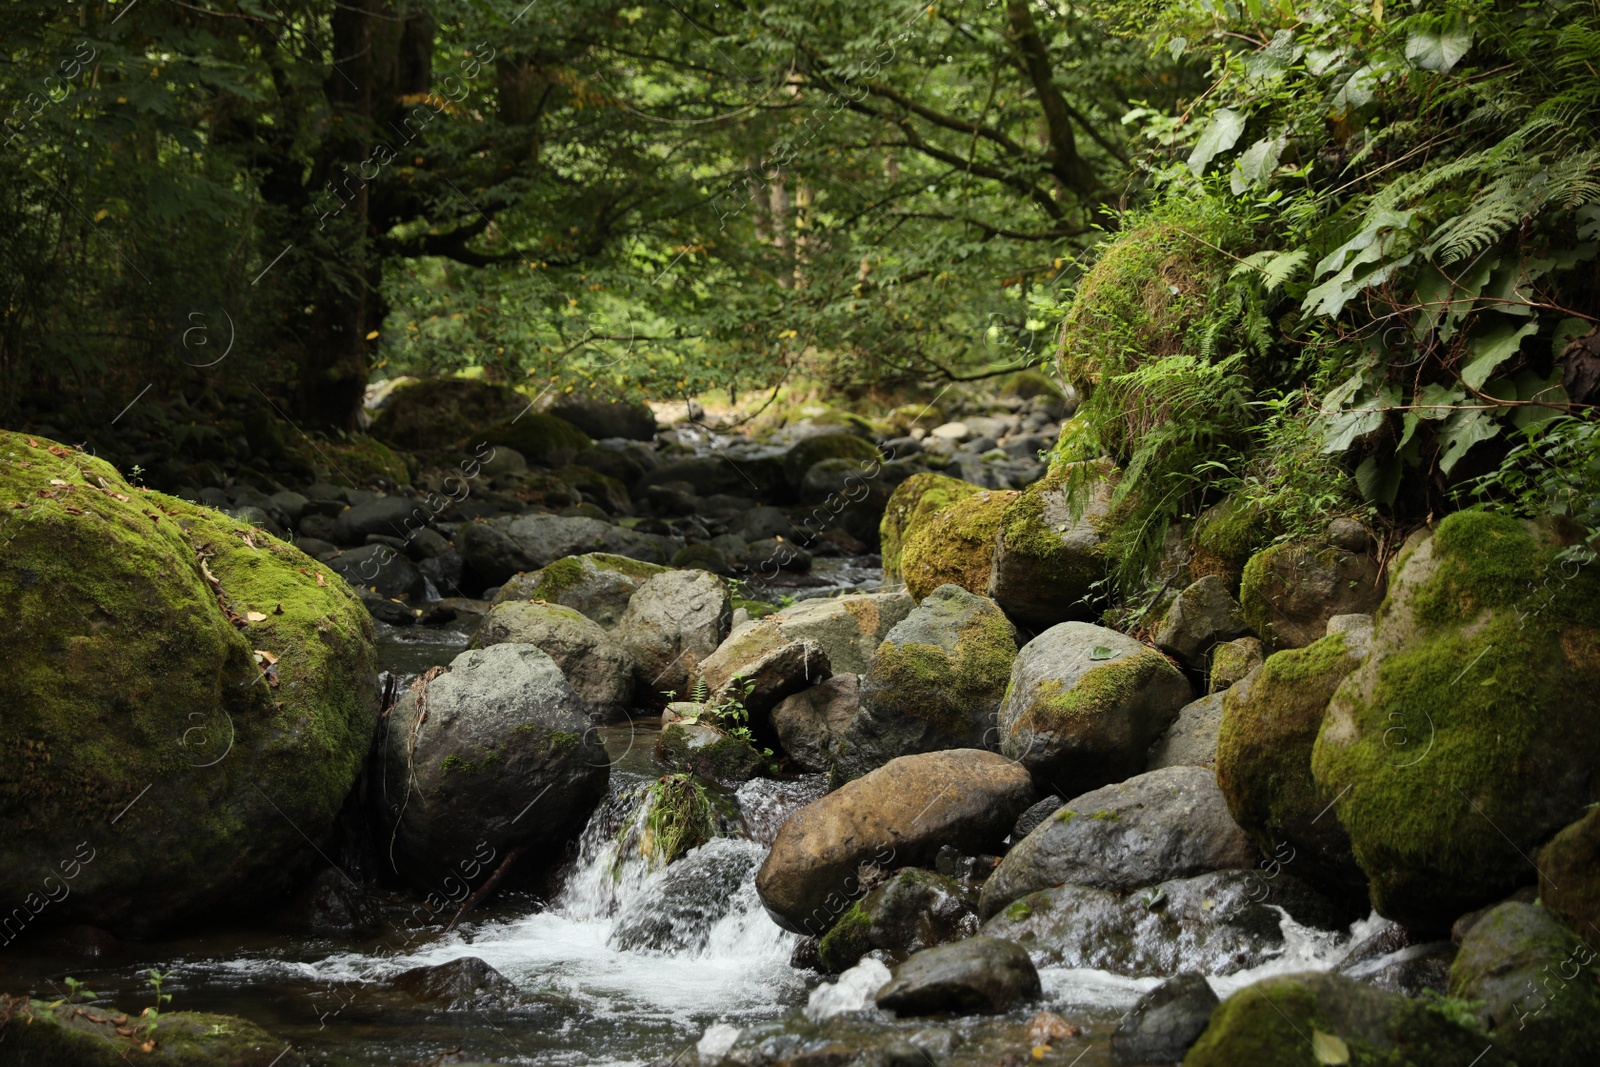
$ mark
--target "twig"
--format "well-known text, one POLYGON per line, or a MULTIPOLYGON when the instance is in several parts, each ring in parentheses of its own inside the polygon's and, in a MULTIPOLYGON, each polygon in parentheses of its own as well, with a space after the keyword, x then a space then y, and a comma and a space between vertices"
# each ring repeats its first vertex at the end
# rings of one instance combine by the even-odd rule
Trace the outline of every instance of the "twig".
POLYGON ((467 899, 443 931, 448 934, 455 929, 465 914, 479 903, 494 890, 522 851, 522 845, 509 850, 501 864, 484 884, 467 899))

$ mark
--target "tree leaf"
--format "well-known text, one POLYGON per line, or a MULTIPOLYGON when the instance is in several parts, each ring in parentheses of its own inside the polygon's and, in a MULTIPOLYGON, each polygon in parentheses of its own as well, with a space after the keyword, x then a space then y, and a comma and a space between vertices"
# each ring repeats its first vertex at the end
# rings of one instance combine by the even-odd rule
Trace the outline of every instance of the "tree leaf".
POLYGON ((1230 181, 1230 188, 1234 195, 1239 196, 1255 185, 1262 184, 1276 170, 1282 149, 1287 142, 1283 134, 1274 137, 1264 138, 1256 142, 1235 160, 1230 181))
POLYGON ((1452 413, 1440 431, 1439 438, 1441 449, 1439 464, 1441 471, 1447 475, 1473 445, 1493 437, 1500 433, 1501 427, 1483 409, 1462 409, 1452 413))
POLYGON ((1473 389, 1480 389, 1499 365, 1517 354, 1523 339, 1539 330, 1537 321, 1527 323, 1519 329, 1513 329, 1512 324, 1502 319, 1498 318, 1468 344, 1472 359, 1461 370, 1461 380, 1473 389))
POLYGON ((1090 660, 1108 660, 1116 657, 1116 652, 1112 649, 1106 646, 1096 646, 1091 649, 1089 656, 1090 660))
POLYGON ((1245 117, 1231 108, 1221 108, 1213 114, 1200 136, 1186 163, 1196 178, 1202 177, 1212 158, 1219 153, 1231 149, 1237 142, 1245 127, 1245 117))
POLYGON ((1472 34, 1463 21, 1431 31, 1413 32, 1408 37, 1405 52, 1406 59, 1418 68, 1442 73, 1450 70, 1467 54, 1472 44, 1472 34))
POLYGON ((1400 459, 1395 453, 1382 458, 1375 454, 1366 458, 1357 468, 1354 477, 1365 500, 1385 506, 1392 505, 1397 494, 1402 472, 1400 459))
POLYGON ((1346 1043, 1338 1037, 1314 1029, 1312 1037, 1312 1046, 1314 1055, 1318 1064, 1334 1067, 1350 1063, 1350 1052, 1346 1043))

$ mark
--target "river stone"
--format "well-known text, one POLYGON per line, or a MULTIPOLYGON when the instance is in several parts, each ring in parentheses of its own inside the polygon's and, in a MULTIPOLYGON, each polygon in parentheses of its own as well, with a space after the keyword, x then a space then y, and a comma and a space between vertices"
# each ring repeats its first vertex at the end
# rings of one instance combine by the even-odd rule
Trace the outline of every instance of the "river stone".
POLYGON ((909 594, 919 601, 941 585, 954 584, 977 594, 984 594, 988 590, 996 539, 1003 514, 1018 493, 1014 491, 982 491, 959 498, 908 531, 898 562, 909 594))
POLYGON ((20 999, 8 1005, 0 1063, 21 1067, 67 1065, 74 1067, 126 1067, 133 1062, 147 1067, 306 1067, 307 1061, 287 1042, 271 1035, 246 1019, 232 1016, 184 1011, 161 1011, 153 1049, 146 1051, 142 1025, 133 1013, 123 1013, 112 1007, 73 1004, 59 998, 53 1001, 20 999))
POLYGON ((622 645, 634 660, 640 701, 656 700, 662 691, 686 692, 689 676, 718 648, 731 624, 732 611, 727 585, 721 578, 701 570, 663 572, 646 580, 633 595, 615 630, 622 645))
POLYGON ((819 684, 783 699, 772 711, 771 719, 783 749, 799 769, 811 771, 826 771, 838 756, 838 746, 858 716, 860 703, 860 675, 853 673, 835 675, 819 684))
POLYGON ((855 965, 869 951, 888 962, 899 962, 922 949, 972 936, 977 933, 976 892, 940 874, 917 868, 905 868, 875 887, 848 909, 820 941, 818 958, 825 972, 837 974, 855 965))
POLYGON ((1492 910, 1466 934, 1450 971, 1449 995, 1474 1003, 1478 1019, 1504 1053, 1521 1067, 1547 1067, 1600 1062, 1600 985, 1596 984, 1593 964, 1597 954, 1545 907, 1510 901, 1492 910))
POLYGON ((365 758, 378 713, 372 621, 353 592, 328 569, 295 548, 204 507, 128 485, 110 464, 44 439, 0 431, 0 502, 29 502, 27 509, 9 509, 0 591, 0 685, 7 742, 0 752, 0 897, 6 901, 9 937, 47 906, 49 925, 84 922, 134 936, 219 909, 250 909, 280 900, 313 852, 306 841, 327 836, 365 758))
POLYGON ((650 441, 656 432, 656 419, 648 404, 641 401, 628 401, 598 396, 591 393, 573 393, 564 395, 547 406, 548 413, 563 419, 582 430, 592 438, 650 441))
POLYGON ((644 950, 681 956, 699 954, 707 946, 713 927, 730 912, 765 850, 758 843, 740 838, 716 837, 671 863, 652 886, 650 892, 633 898, 618 917, 608 944, 624 951, 644 950))
POLYGON ((1593 808, 1581 819, 1560 831, 1538 855, 1538 870, 1541 874, 1541 903, 1592 944, 1600 945, 1600 808, 1593 808))
POLYGON ((1092 617, 1098 612, 1088 603, 1092 585, 1105 576, 1104 536, 1115 485, 1107 465, 1064 464, 1053 466, 1044 478, 1027 487, 1005 510, 996 543, 988 593, 1018 623, 1040 630, 1066 620, 1092 617), (1069 484, 1078 479, 1085 481, 1083 503, 1069 500, 1069 484))
MULTIPOLYGON (((1282 852, 1285 841, 1293 851, 1296 872, 1365 900, 1366 884, 1332 804, 1335 797, 1318 786, 1311 772, 1312 750, 1331 697, 1342 681, 1363 662, 1368 647, 1361 634, 1338 632, 1303 648, 1282 650, 1220 696, 1223 711, 1216 752, 1216 778, 1233 817, 1265 853, 1282 852)), ((1410 758, 1401 751, 1395 761, 1410 758)))
POLYGON ((562 558, 594 552, 609 553, 663 565, 680 546, 667 537, 640 533, 593 518, 536 514, 492 519, 465 524, 457 542, 468 570, 481 586, 501 584, 518 572, 538 570, 562 558))
POLYGON ((1128 777, 1144 769, 1150 748, 1194 695, 1185 677, 1162 654, 1121 633, 1083 622, 1066 622, 1049 628, 1023 647, 1012 666, 1009 686, 999 712, 1000 751, 1025 765, 1041 784, 1065 795, 1128 777))
POLYGON ((845 777, 858 777, 898 756, 942 749, 983 747, 994 739, 995 718, 1016 653, 1015 630, 993 601, 949 583, 932 592, 889 633, 873 657, 861 683, 860 715, 842 740, 834 763, 845 777))
POLYGON ((373 544, 351 549, 323 559, 326 565, 352 586, 371 590, 384 599, 404 597, 420 597, 426 587, 419 568, 403 554, 385 544, 373 544))
POLYGON ((1162 881, 1134 893, 1068 884, 1036 891, 1016 900, 986 922, 982 931, 1023 944, 1039 967, 1095 968, 1130 977, 1167 977, 1190 969, 1225 975, 1260 965, 1285 951, 1281 914, 1287 912, 1303 925, 1339 929, 1341 916, 1317 891, 1284 872, 1269 880, 1261 871, 1227 870, 1162 881))
POLYGON ((379 534, 405 539, 415 530, 426 527, 435 515, 428 508, 416 500, 396 496, 381 497, 347 508, 336 517, 334 541, 342 545, 360 545, 368 535, 379 534))
POLYGON ((1175 976, 1143 995, 1113 1031, 1110 1042, 1113 1059, 1120 1067, 1135 1067, 1139 1065, 1178 1063, 1204 1030, 1220 1001, 1203 973, 1189 972, 1175 976))
POLYGON ((829 460, 852 461, 857 464, 870 464, 883 461, 882 454, 869 440, 842 430, 810 436, 793 445, 783 457, 784 473, 791 486, 797 489, 801 488, 806 474, 815 464, 829 460))
POLYGON ((1041 995, 1040 978, 1026 951, 1014 943, 992 937, 982 936, 922 950, 895 968, 890 982, 875 996, 878 1007, 906 1016, 952 1013, 1001 1013, 1021 1002, 1041 995))
POLYGON ((1201 670, 1207 667, 1210 652, 1215 645, 1242 637, 1249 631, 1226 581, 1218 575, 1207 575, 1182 590, 1174 600, 1158 626, 1153 641, 1156 646, 1192 669, 1201 670))
POLYGON ((1373 906, 1382 914, 1426 933, 1444 933, 1457 915, 1502 898, 1527 877, 1527 857, 1600 798, 1600 703, 1600 567, 1564 571, 1555 556, 1570 541, 1555 529, 1485 512, 1457 512, 1409 541, 1378 619, 1369 658, 1338 687, 1313 749, 1312 771, 1324 796, 1339 797, 1335 811, 1371 884, 1373 906))
POLYGON ((789 493, 782 462, 779 458, 749 457, 734 458, 723 451, 718 454, 673 460, 643 474, 631 488, 635 496, 641 496, 648 487, 677 481, 688 483, 696 495, 704 497, 720 493, 735 494, 754 497, 763 502, 781 502, 789 493))
POLYGON ((917 604, 902 591, 805 600, 784 609, 773 620, 787 638, 811 640, 825 652, 835 673, 864 673, 876 651, 889 632, 909 615, 917 604))
POLYGON ((1232 821, 1213 774, 1204 768, 1184 766, 1160 769, 1075 797, 1010 850, 985 885, 980 910, 986 919, 1025 894, 1062 883, 1116 890, 1129 890, 1213 870, 1250 867, 1258 856, 1245 833, 1232 821))
POLYGON ((762 756, 746 741, 729 735, 721 729, 708 723, 675 722, 665 726, 657 743, 657 755, 671 767, 692 773, 726 788, 734 788, 756 776, 763 763, 762 756))
POLYGON ((1260 640, 1252 636, 1246 636, 1217 645, 1213 650, 1208 682, 1208 693, 1220 693, 1241 680, 1264 661, 1264 653, 1260 640))
POLYGON ((1318 1063, 1359 1065, 1402 1064, 1480 1067, 1507 1062, 1502 1056, 1483 1056, 1489 1043, 1482 1034, 1456 1024, 1424 1002, 1389 993, 1334 973, 1301 973, 1268 978, 1235 993, 1214 1011, 1206 1028, 1183 1060, 1184 1067, 1309 1067, 1318 1063))
POLYGON ((772 710, 788 696, 801 692, 831 676, 831 665, 825 652, 811 639, 788 639, 775 622, 768 618, 743 625, 699 665, 694 675, 693 688, 697 691, 703 688, 712 704, 731 698, 738 698, 750 713, 751 721, 765 729, 772 710))
POLYGON ((475 630, 470 647, 483 648, 505 643, 535 645, 552 658, 577 695, 586 714, 595 722, 609 722, 627 718, 634 691, 634 663, 623 647, 599 625, 573 609, 563 606, 510 600, 492 607, 475 630))
POLYGON ((887 503, 880 525, 881 552, 885 579, 892 580, 899 578, 901 552, 907 538, 934 515, 953 502, 981 491, 978 486, 941 474, 926 472, 912 475, 896 486, 887 503))
POLYGON ((1146 770, 1154 770, 1170 766, 1191 766, 1213 767, 1216 761, 1218 738, 1223 712, 1222 693, 1214 693, 1190 703, 1180 709, 1177 717, 1151 750, 1146 770))
MULTIPOLYGON (((1268 652, 1305 646, 1326 635, 1329 618, 1339 615, 1375 612, 1385 596, 1385 573, 1368 536, 1366 549, 1354 552, 1328 541, 1292 541, 1271 546, 1253 556, 1245 566, 1238 596, 1242 614, 1251 631, 1260 637, 1268 652)), ((1350 536, 1342 536, 1343 544, 1355 543, 1350 536)))
POLYGON ((390 984, 415 1000, 452 1010, 466 1010, 501 1007, 516 997, 517 986, 480 957, 466 956, 442 964, 422 966, 406 970, 393 978, 390 984))
POLYGON ((535 571, 515 575, 503 583, 493 599, 494 604, 516 600, 543 600, 574 609, 608 630, 616 628, 634 593, 649 578, 667 571, 668 567, 607 553, 589 553, 582 555, 565 557, 535 571))
POLYGON ((1034 799, 1027 772, 997 754, 968 749, 903 756, 800 809, 785 822, 757 876, 756 887, 770 915, 784 929, 817 935, 830 927, 861 889, 857 868, 868 862, 882 869, 929 864, 945 844, 969 854, 994 853, 1018 816, 1034 799))
POLYGON ((420 888, 436 888, 442 878, 454 876, 462 864, 524 846, 543 846, 554 851, 578 829, 605 791, 610 764, 575 693, 551 657, 531 644, 499 644, 460 653, 442 675, 420 678, 390 711, 379 741, 379 780, 369 789, 378 808, 383 840, 392 840, 399 873, 420 888))
POLYGON ((1061 797, 1052 795, 1041 800, 1031 806, 1019 816, 1011 831, 1011 840, 1013 844, 1018 843, 1063 806, 1065 802, 1061 797))

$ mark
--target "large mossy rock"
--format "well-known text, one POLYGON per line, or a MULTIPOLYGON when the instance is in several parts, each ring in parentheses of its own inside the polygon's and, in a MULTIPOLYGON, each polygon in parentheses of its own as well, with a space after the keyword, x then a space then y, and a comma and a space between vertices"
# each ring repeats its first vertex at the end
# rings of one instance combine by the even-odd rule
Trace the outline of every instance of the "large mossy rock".
POLYGON ((1108 566, 1105 543, 1112 512, 1113 483, 1108 466, 1100 462, 1054 465, 1044 478, 1023 490, 1007 507, 1002 517, 994 551, 988 594, 1017 622, 1037 629, 1071 619, 1089 619, 1097 613, 1089 601, 1092 586, 1106 575, 1108 566))
POLYGON ((1418 1000, 1386 992, 1344 976, 1322 973, 1303 973, 1265 979, 1232 995, 1214 1012, 1207 1027, 1183 1060, 1184 1067, 1310 1067, 1320 1064, 1348 1064, 1352 1067, 1399 1067, 1406 1064, 1428 1067, 1460 1064, 1475 1067, 1503 1067, 1509 1061, 1492 1050, 1484 1057, 1489 1041, 1481 1033, 1456 1024, 1418 1000))
POLYGON ((935 514, 954 502, 982 491, 978 486, 937 473, 926 472, 912 475, 896 486, 887 503, 880 525, 881 552, 885 578, 891 581, 901 576, 901 553, 907 537, 935 514))
POLYGON ((1119 632, 1079 621, 1055 625, 1026 644, 1016 657, 998 719, 1001 752, 1027 766, 1040 783, 1070 794, 1131 776, 1145 768, 1149 749, 1194 695, 1182 672, 1160 653, 1119 632))
POLYGON ((907 590, 913 598, 920 600, 943 584, 954 584, 977 594, 985 594, 988 590, 996 539, 1004 511, 1019 494, 1014 491, 992 491, 984 490, 955 501, 912 530, 903 547, 900 564, 907 590))
POLYGON ((1507 901, 1488 913, 1467 932, 1450 970, 1449 995, 1473 1004, 1479 1020, 1503 1052, 1521 1067, 1563 1067, 1574 1064, 1600 1063, 1600 991, 1593 962, 1596 954, 1548 910, 1533 904, 1507 901))
POLYGON ((150 1067, 305 1067, 307 1061, 287 1042, 274 1037, 244 1018, 209 1013, 162 1011, 155 1029, 147 1034, 137 1013, 123 1013, 114 1008, 0 996, 0 1067, 125 1067, 132 1062, 150 1067))
POLYGON ((1168 977, 1190 970, 1223 976, 1261 965, 1286 951, 1283 920, 1285 912, 1305 927, 1338 929, 1338 912, 1312 888, 1285 873, 1268 881, 1260 871, 1227 870, 1162 881, 1133 893, 1069 884, 1039 890, 1018 898, 985 923, 982 932, 1020 943, 1039 967, 1093 968, 1128 977, 1168 977))
POLYGON ((1600 806, 1591 809, 1583 818, 1565 828, 1548 843, 1536 858, 1541 878, 1541 902, 1592 946, 1600 948, 1600 806))
POLYGON ((480 622, 469 647, 480 648, 506 643, 535 645, 552 658, 579 698, 585 713, 595 722, 614 722, 627 716, 635 689, 634 662, 623 646, 598 624, 570 607, 522 601, 510 601, 493 606, 480 622))
POLYGON ((1048 887, 1064 884, 1125 891, 1215 870, 1244 868, 1255 865, 1258 853, 1242 830, 1232 821, 1212 773, 1205 768, 1185 766, 1159 769, 1073 798, 1011 848, 984 886, 979 913, 989 919, 1018 898, 1048 887))
POLYGON ((1327 635, 1329 619, 1339 615, 1372 614, 1384 598, 1385 574, 1370 534, 1351 520, 1336 520, 1330 524, 1329 535, 1320 542, 1292 541, 1274 545, 1252 556, 1243 571, 1239 595, 1240 610, 1251 631, 1260 638, 1268 652, 1303 647, 1327 635))
POLYGON ((475 434, 482 441, 484 428, 514 417, 527 402, 509 388, 466 379, 423 379, 401 385, 393 390, 374 419, 371 430, 373 436, 405 449, 441 450, 460 445, 475 434))
POLYGON ((1370 881, 1373 905, 1384 915, 1421 930, 1445 930, 1456 916, 1504 897, 1527 877, 1526 857, 1600 798, 1600 568, 1583 568, 1568 578, 1555 557, 1564 544, 1551 528, 1483 512, 1459 512, 1409 542, 1377 620, 1369 659, 1340 685, 1330 704, 1313 752, 1312 769, 1323 795, 1339 798, 1335 810, 1370 881))
POLYGON ((728 588, 723 580, 703 570, 666 571, 647 579, 633 595, 616 629, 617 638, 633 660, 639 699, 658 703, 663 691, 688 692, 688 680, 717 649, 727 635, 733 616, 728 588))
POLYGON ((1223 714, 1217 741, 1216 777, 1233 816, 1266 854, 1292 855, 1295 873, 1364 897, 1366 881, 1351 853, 1350 842, 1332 806, 1335 797, 1318 786, 1311 771, 1312 751, 1330 701, 1339 684, 1363 662, 1368 650, 1369 636, 1359 633, 1335 633, 1306 647, 1276 653, 1250 675, 1221 694, 1223 714))
POLYGON ((336 575, 298 550, 211 510, 130 486, 108 464, 50 442, 0 431, 0 503, 6 514, 5 566, 0 569, 0 686, 7 743, 0 753, 0 815, 7 828, 0 850, 0 895, 20 903, 52 893, 80 841, 94 858, 75 872, 69 895, 50 905, 50 923, 79 920, 135 933, 224 906, 237 911, 285 889, 312 840, 327 833, 364 759, 378 718, 372 622, 356 597, 336 575))
POLYGON ((994 602, 952 584, 936 589, 890 631, 872 659, 860 686, 860 716, 846 737, 836 764, 847 777, 856 777, 901 755, 953 748, 978 748, 993 745, 996 717, 1017 650, 1014 628, 994 602))
POLYGON ((789 640, 811 640, 825 653, 834 672, 863 673, 884 639, 917 605, 903 591, 809 599, 785 608, 771 620, 789 640))
POLYGON ((785 929, 818 936, 830 928, 861 893, 860 866, 867 862, 883 870, 930 863, 940 848, 948 845, 970 856, 994 851, 1001 844, 1017 817, 1035 800, 1027 772, 995 753, 969 749, 903 756, 800 809, 783 824, 756 878, 756 888, 770 916, 785 929))
POLYGON ((846 460, 858 465, 865 464, 870 469, 873 464, 881 463, 884 457, 870 441, 853 433, 841 431, 808 437, 791 447, 783 459, 784 475, 793 489, 800 490, 807 472, 814 464, 829 460, 846 460))
POLYGON ((652 441, 657 429, 656 418, 649 405, 641 401, 602 396, 591 391, 566 394, 552 402, 545 409, 547 413, 565 420, 593 438, 652 441))
POLYGON ((1223 581, 1230 593, 1237 593, 1245 566, 1252 556, 1271 542, 1273 530, 1271 515, 1239 496, 1231 496, 1201 513, 1195 523, 1190 537, 1191 555, 1188 564, 1190 579, 1195 582, 1207 576, 1217 576, 1223 581))
POLYGON ((610 762, 577 697, 550 656, 530 644, 499 644, 460 653, 443 673, 423 675, 389 712, 379 745, 377 781, 368 789, 399 875, 421 888, 432 889, 470 864, 490 864, 513 848, 543 847, 552 854, 579 829, 607 788, 610 762))
POLYGON ((527 462, 553 468, 565 467, 591 447, 592 442, 588 435, 566 420, 550 414, 526 412, 507 422, 499 423, 484 429, 479 436, 492 445, 509 447, 523 456, 527 462))
POLYGON ((509 601, 543 601, 571 608, 607 629, 616 628, 633 595, 644 582, 670 568, 661 565, 607 553, 597 552, 561 558, 537 570, 516 575, 503 583, 491 602, 496 605, 509 601))
POLYGON ((976 892, 945 876, 917 868, 905 868, 877 886, 853 904, 821 940, 818 949, 819 960, 827 973, 839 973, 855 965, 866 953, 876 951, 893 964, 922 949, 972 936, 978 931, 976 892))

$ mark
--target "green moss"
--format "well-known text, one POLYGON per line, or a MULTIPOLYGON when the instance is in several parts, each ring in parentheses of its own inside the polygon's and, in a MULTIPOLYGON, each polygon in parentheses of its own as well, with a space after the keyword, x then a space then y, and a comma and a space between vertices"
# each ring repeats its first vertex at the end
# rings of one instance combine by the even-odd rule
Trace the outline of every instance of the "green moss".
POLYGON ((466 444, 481 427, 514 417, 527 402, 510 389, 477 381, 450 378, 413 381, 396 389, 373 422, 372 434, 406 449, 451 450, 466 444))
POLYGON ((1166 658, 1156 651, 1148 649, 1131 655, 1123 655, 1086 671, 1069 690, 1058 679, 1047 679, 1036 686, 1033 700, 1014 728, 1055 734, 1060 737, 1071 737, 1127 704, 1161 673, 1181 675, 1166 658))
POLYGON ((1091 818, 1101 821, 1120 821, 1120 813, 1106 809, 1102 809, 1093 813, 1091 818))
POLYGON ((1019 494, 1011 491, 982 491, 954 501, 911 530, 901 553, 900 564, 909 594, 918 602, 942 584, 955 584, 981 596, 987 592, 997 532, 1006 509, 1019 494))
POLYGON ((570 731, 551 731, 549 740, 555 752, 566 752, 579 746, 583 739, 581 735, 570 731))
POLYGON ((1054 818, 1058 821, 1064 824, 1070 822, 1078 813, 1073 810, 1064 808, 1055 814, 1054 818))
POLYGON ((837 921, 822 938, 818 946, 818 960, 828 973, 840 973, 855 965, 872 947, 869 936, 873 924, 870 916, 858 900, 837 921))
MULTIPOLYGON (((1592 704, 1574 696, 1600 691, 1600 571, 1590 567, 1567 577, 1552 562, 1561 545, 1557 538, 1536 535, 1534 527, 1479 513, 1456 513, 1441 522, 1429 558, 1413 551, 1380 615, 1375 659, 1338 689, 1315 745, 1312 766, 1318 785, 1330 796, 1346 791, 1336 810, 1372 883, 1374 905, 1385 914, 1424 925, 1453 908, 1456 913, 1501 897, 1522 881, 1526 857, 1566 821, 1551 799, 1549 781, 1600 764, 1600 737, 1593 729, 1592 704), (1412 738, 1411 747, 1396 750, 1394 728, 1412 738)), ((1562 787, 1569 803, 1595 800, 1593 793, 1562 787)))
POLYGON ((967 482, 934 473, 925 472, 913 475, 899 484, 891 495, 880 523, 881 554, 886 578, 898 577, 903 546, 907 537, 935 514, 957 501, 980 492, 980 488, 967 482))
POLYGON ((1195 525, 1191 540, 1193 552, 1189 565, 1191 582, 1214 573, 1228 581, 1231 591, 1236 591, 1245 567, 1253 554, 1270 542, 1275 532, 1275 525, 1270 516, 1244 498, 1235 496, 1227 499, 1203 513, 1195 525))
POLYGON ((976 611, 954 635, 953 648, 917 642, 883 642, 874 657, 866 681, 875 689, 877 706, 887 714, 928 722, 946 739, 971 739, 977 708, 998 706, 1017 654, 1014 630, 1002 612, 990 605, 976 611))
POLYGON ((832 459, 838 459, 869 464, 883 459, 878 449, 869 441, 853 433, 837 433, 810 437, 792 447, 784 458, 784 475, 792 486, 799 486, 807 470, 816 463, 832 459))
POLYGON ((665 572, 671 568, 605 553, 590 553, 582 555, 563 557, 547 565, 538 572, 538 581, 529 592, 528 599, 541 600, 554 603, 597 571, 609 571, 621 574, 641 584, 656 574, 665 572))
POLYGON ((1052 466, 1043 478, 1024 489, 1006 508, 1000 524, 1000 537, 1004 544, 1008 567, 1031 574, 1034 585, 1061 591, 1062 599, 1073 600, 1087 592, 1091 584, 1104 576, 1112 561, 1102 541, 1114 527, 1117 515, 1089 511, 1091 501, 1104 483, 1116 477, 1110 463, 1095 461, 1081 463, 1059 463, 1052 466), (1069 546, 1064 538, 1075 516, 1090 514, 1089 523, 1102 542, 1087 552, 1080 544, 1069 546), (1046 507, 1062 497, 1068 502, 1067 515, 1053 521, 1046 519, 1046 507))
POLYGON ((709 743, 696 743, 687 729, 677 724, 670 724, 663 730, 658 745, 658 755, 670 765, 720 783, 735 783, 745 781, 754 776, 761 764, 761 757, 749 743, 739 738, 724 735, 709 743))
POLYGON ((1064 393, 1057 384, 1044 374, 1036 370, 1029 369, 1017 372, 1007 378, 1000 388, 1000 395, 1021 397, 1027 399, 1043 395, 1064 399, 1064 393))
POLYGON ((1025 921, 1032 916, 1032 909, 1030 905, 1021 899, 1010 905, 1004 912, 1006 919, 1015 922, 1025 921))
POLYGON ((482 431, 481 438, 493 445, 504 445, 522 454, 529 462, 550 466, 563 466, 592 445, 592 441, 584 432, 565 420, 555 416, 541 413, 525 413, 511 422, 500 423, 482 431))
POLYGON ((673 568, 684 569, 697 569, 725 575, 731 573, 731 568, 728 560, 720 550, 709 544, 700 543, 687 545, 675 553, 671 561, 673 568))
POLYGON ((775 613, 779 610, 778 606, 763 601, 735 598, 730 601, 731 607, 735 610, 742 608, 748 612, 751 619, 759 619, 775 613))
POLYGON ((112 1008, 21 999, 8 1007, 5 1022, 0 1022, 0 1047, 7 1049, 7 1061, 39 1067, 126 1067, 130 1062, 157 1067, 202 1067, 225 1064, 234 1067, 304 1067, 305 1060, 284 1041, 275 1038, 247 1020, 231 1016, 193 1012, 162 1012, 156 1030, 147 1039, 137 1016, 130 1018, 112 1008), (153 1039, 154 1047, 145 1052, 143 1042, 153 1039))

